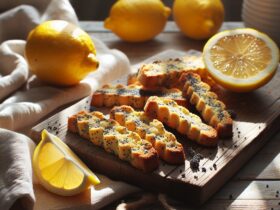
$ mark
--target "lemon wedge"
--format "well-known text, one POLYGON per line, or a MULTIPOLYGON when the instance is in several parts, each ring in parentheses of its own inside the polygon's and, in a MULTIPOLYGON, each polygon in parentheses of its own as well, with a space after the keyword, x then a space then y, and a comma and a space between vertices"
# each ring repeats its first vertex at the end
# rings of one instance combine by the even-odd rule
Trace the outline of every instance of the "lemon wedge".
POLYGON ((71 196, 79 193, 83 191, 88 188, 91 184, 94 185, 99 184, 100 182, 96 175, 79 159, 69 147, 56 136, 50 133, 46 130, 42 130, 42 138, 40 142, 37 146, 34 152, 33 157, 33 168, 38 179, 41 185, 45 187, 49 191, 59 195, 67 196, 71 196))
POLYGON ((274 41, 265 34, 253 29, 247 28, 242 28, 240 29, 235 29, 221 32, 215 35, 210 39, 208 41, 204 47, 203 52, 203 57, 207 70, 217 83, 230 90, 238 92, 244 92, 251 91, 260 87, 267 83, 274 75, 278 66, 279 58, 279 50, 274 41))

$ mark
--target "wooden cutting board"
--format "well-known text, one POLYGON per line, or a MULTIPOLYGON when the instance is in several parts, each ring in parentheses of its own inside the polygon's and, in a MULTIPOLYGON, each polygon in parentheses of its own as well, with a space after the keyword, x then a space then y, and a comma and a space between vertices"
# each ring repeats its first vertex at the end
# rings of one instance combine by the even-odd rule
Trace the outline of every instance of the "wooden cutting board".
POLYGON ((271 136, 280 129, 280 74, 279 69, 270 83, 260 89, 253 92, 240 94, 228 92, 224 90, 218 91, 220 98, 224 101, 228 108, 235 111, 237 116, 234 122, 232 139, 220 140, 217 148, 210 149, 199 146, 191 142, 184 137, 177 134, 178 140, 183 144, 186 151, 186 156, 185 164, 178 166, 169 165, 161 162, 159 168, 152 173, 145 173, 132 167, 127 163, 120 160, 115 156, 107 153, 100 148, 96 147, 91 143, 67 131, 67 117, 83 109, 103 111, 106 114, 110 110, 102 109, 97 109, 90 107, 90 97, 86 98, 66 109, 56 114, 32 128, 30 136, 37 143, 40 139, 40 133, 42 129, 46 129, 52 133, 57 135, 77 153, 88 165, 92 170, 106 175, 110 178, 127 182, 149 190, 163 192, 175 197, 196 205, 202 204, 211 196, 245 164, 264 144, 271 136), (190 159, 188 156, 188 148, 192 147, 196 153, 202 154, 204 158, 200 162, 199 171, 193 171, 190 166, 190 159))

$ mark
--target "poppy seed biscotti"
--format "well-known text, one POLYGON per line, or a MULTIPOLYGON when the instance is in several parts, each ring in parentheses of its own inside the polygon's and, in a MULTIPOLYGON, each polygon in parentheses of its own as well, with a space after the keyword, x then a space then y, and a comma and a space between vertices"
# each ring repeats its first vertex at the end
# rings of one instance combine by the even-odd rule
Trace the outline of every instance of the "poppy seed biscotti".
POLYGON ((130 131, 126 128, 114 120, 110 119, 106 119, 104 115, 100 112, 89 112, 83 111, 68 118, 68 127, 69 131, 80 134, 78 135, 89 140, 95 145, 103 148, 106 152, 111 153, 117 156, 122 160, 128 161, 131 165, 138 169, 142 170, 146 172, 150 172, 154 170, 158 167, 159 163, 158 155, 156 151, 153 147, 151 143, 147 141, 142 139, 137 133, 130 131))
POLYGON ((148 116, 142 111, 135 111, 131 106, 122 105, 124 106, 115 107, 111 110, 110 114, 110 118, 115 120, 130 130, 135 132, 139 134, 142 138, 152 143, 153 147, 155 148, 159 155, 159 157, 168 163, 173 164, 180 164, 184 163, 185 157, 183 146, 178 142, 175 136, 171 132, 166 131, 162 123, 156 119, 153 119, 148 116))
POLYGON ((225 104, 221 101, 220 101, 215 93, 210 91, 210 86, 206 83, 202 81, 199 75, 191 72, 187 72, 181 76, 180 80, 184 82, 183 93, 184 96, 189 99, 189 102, 196 107, 197 111, 199 111, 203 119, 210 125, 216 129, 219 137, 223 138, 232 137, 232 130, 233 122, 230 115, 226 110, 225 104))
POLYGON ((150 96, 155 95, 161 97, 174 99, 177 103, 183 106, 188 106, 187 100, 182 96, 182 92, 178 89, 174 88, 169 89, 163 88, 153 91, 143 90, 141 86, 132 84, 127 86, 125 85, 119 84, 115 86, 109 85, 102 86, 102 88, 93 93, 91 103, 92 106, 99 107, 106 107, 110 108, 116 105, 128 105, 133 107, 137 109, 143 109, 146 101, 150 96))
POLYGON ((149 64, 145 64, 140 67, 137 77, 137 80, 142 84, 144 88, 149 89, 156 89, 162 87, 170 88, 175 87, 180 87, 180 84, 177 83, 182 73, 192 71, 199 72, 202 76, 205 71, 205 67, 201 56, 191 55, 193 56, 186 56, 181 58, 171 59, 164 61, 155 61, 149 64))
POLYGON ((169 99, 165 99, 153 96, 148 99, 148 100, 144 108, 145 113, 150 117, 155 118, 159 120, 170 127, 176 129, 180 133, 187 136, 189 139, 194 141, 201 145, 208 146, 216 146, 218 141, 217 134, 216 130, 210 126, 203 123, 200 117, 190 112, 187 108, 180 106, 174 101, 169 99))

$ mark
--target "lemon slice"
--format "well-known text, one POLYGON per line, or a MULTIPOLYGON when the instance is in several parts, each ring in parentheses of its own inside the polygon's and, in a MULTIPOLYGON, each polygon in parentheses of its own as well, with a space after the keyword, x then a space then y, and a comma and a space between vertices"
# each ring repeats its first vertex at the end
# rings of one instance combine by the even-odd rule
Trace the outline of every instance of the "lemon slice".
POLYGON ((220 32, 212 37, 205 45, 203 51, 203 58, 207 69, 210 75, 222 86, 230 90, 238 92, 244 92, 256 89, 267 83, 273 76, 278 66, 279 58, 279 49, 272 39, 271 39, 265 34, 250 28, 240 28, 242 29, 237 29, 220 32))
POLYGON ((99 179, 95 175, 73 152, 69 147, 56 136, 50 133, 46 130, 42 130, 42 138, 40 142, 36 148, 34 152, 33 159, 33 168, 38 179, 41 185, 45 187, 49 191, 59 195, 68 196, 74 195, 79 193, 87 189, 90 184, 95 185, 100 183, 99 179))

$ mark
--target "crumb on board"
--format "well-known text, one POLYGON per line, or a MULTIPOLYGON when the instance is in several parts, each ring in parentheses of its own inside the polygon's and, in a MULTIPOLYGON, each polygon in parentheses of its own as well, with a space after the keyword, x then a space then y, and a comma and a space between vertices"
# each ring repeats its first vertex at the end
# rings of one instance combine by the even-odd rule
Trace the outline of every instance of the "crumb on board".
POLYGON ((200 159, 201 161, 204 157, 199 153, 197 153, 191 148, 189 148, 187 152, 188 156, 191 158, 190 161, 190 166, 193 171, 198 171, 199 169, 199 165, 200 159))

